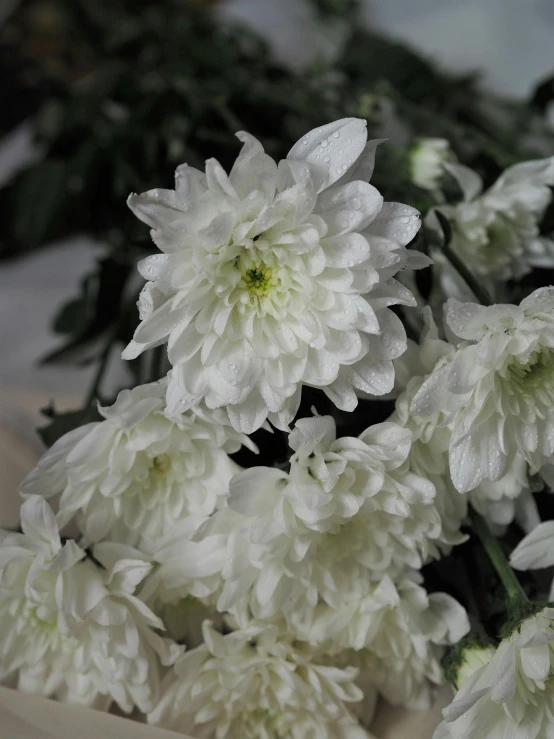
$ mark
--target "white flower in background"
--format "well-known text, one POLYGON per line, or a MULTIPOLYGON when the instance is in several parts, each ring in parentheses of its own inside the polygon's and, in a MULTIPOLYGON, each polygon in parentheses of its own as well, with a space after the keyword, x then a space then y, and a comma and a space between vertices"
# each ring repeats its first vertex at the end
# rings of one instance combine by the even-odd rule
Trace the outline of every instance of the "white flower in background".
MULTIPOLYGON (((512 553, 510 559, 510 563, 513 568, 519 570, 527 570, 542 569, 554 566, 554 521, 546 521, 537 526, 523 539, 512 553)), ((554 580, 551 587, 549 599, 554 600, 554 580)))
POLYGON ((441 138, 424 138, 418 139, 409 152, 409 161, 412 181, 418 186, 423 189, 434 191, 439 187, 440 181, 445 173, 444 166, 452 157, 449 142, 441 138))
POLYGON ((22 535, 4 532, 0 541, 0 617, 2 625, 2 637, 0 645, 0 677, 4 679, 16 673, 19 689, 59 700, 107 709, 113 700, 126 713, 136 707, 145 712, 151 709, 158 696, 161 664, 171 665, 182 650, 172 642, 159 636, 155 630, 163 629, 163 623, 132 593, 151 568, 140 560, 121 560, 108 570, 101 569, 90 560, 83 560, 85 553, 71 540, 62 546, 54 514, 42 497, 32 495, 21 507, 22 535))
POLYGON ((493 282, 519 278, 534 267, 554 268, 554 240, 540 235, 539 223, 552 197, 550 186, 554 186, 554 157, 517 164, 506 169, 492 187, 482 193, 483 184, 478 174, 466 167, 458 164, 445 165, 447 169, 458 181, 464 196, 463 202, 453 206, 440 206, 439 210, 452 221, 453 229, 452 249, 468 266, 475 274, 493 282))
POLYGON ((299 420, 289 440, 294 452, 289 473, 273 468, 259 467, 243 471, 232 479, 227 506, 213 516, 202 531, 202 543, 212 555, 205 567, 200 562, 197 569, 210 576, 220 560, 223 588, 218 603, 219 610, 226 610, 246 597, 256 618, 269 618, 278 613, 285 614, 292 632, 302 635, 318 602, 331 610, 352 602, 356 603, 385 575, 394 576, 409 568, 419 569, 426 560, 437 553, 435 542, 441 534, 440 520, 434 504, 435 490, 430 482, 410 472, 406 463, 410 448, 410 431, 389 423, 370 427, 358 438, 337 438, 332 417, 317 417, 299 420))
POLYGON ((444 409, 452 432, 449 453, 451 477, 456 488, 463 492, 471 490, 485 480, 498 481, 511 471, 522 456, 527 462, 533 475, 554 455, 554 287, 537 289, 519 305, 496 305, 488 307, 451 300, 447 302, 446 319, 449 329, 462 340, 451 363, 441 365, 425 380, 412 403, 411 410, 416 415, 427 415, 444 409))
POLYGON ((445 683, 441 663, 446 646, 455 645, 469 630, 469 622, 465 609, 446 593, 427 594, 423 587, 406 577, 395 584, 386 575, 381 582, 362 594, 357 602, 345 603, 332 612, 319 604, 315 609, 309 636, 311 641, 340 664, 353 664, 361 668, 361 673, 392 705, 402 705, 419 710, 430 706, 436 686, 445 683))
POLYGON ((244 739, 276 739, 283 736, 292 739, 368 739, 369 735, 358 723, 349 705, 362 700, 363 695, 353 682, 357 671, 352 668, 343 669, 314 661, 309 647, 294 642, 275 626, 252 623, 249 627, 222 636, 207 621, 204 625, 204 644, 180 657, 171 673, 165 678, 160 703, 148 716, 149 722, 192 734, 200 739, 224 739, 229 736, 244 739))
POLYGON ((339 408, 352 411, 357 403, 355 389, 379 396, 391 390, 394 380, 393 360, 405 351, 406 339, 402 323, 388 307, 394 304, 414 305, 413 295, 392 278, 402 269, 426 266, 430 260, 404 248, 420 227, 417 211, 406 205, 384 202, 379 192, 367 182, 372 173, 377 141, 367 143, 366 121, 348 117, 307 133, 278 164, 265 153, 260 143, 244 131, 236 135, 245 144, 228 176, 216 160, 207 160, 205 173, 184 165, 176 171, 176 190, 155 190, 128 198, 132 211, 152 228, 152 238, 163 253, 148 257, 138 267, 147 281, 140 303, 141 322, 123 357, 132 359, 146 349, 166 342, 172 368, 167 396, 170 413, 186 410, 203 399, 210 408, 226 408, 233 427, 250 434, 267 419, 284 429, 297 412, 302 384, 322 388, 339 408))
POLYGON ((411 471, 428 479, 433 483, 437 492, 435 504, 442 521, 441 547, 446 550, 466 539, 459 531, 467 513, 468 500, 483 515, 495 530, 507 525, 515 518, 517 506, 530 505, 531 497, 526 461, 522 455, 517 455, 509 464, 507 473, 499 480, 495 482, 484 480, 466 495, 460 494, 453 485, 450 473, 449 452, 451 437, 451 427, 448 423, 447 403, 428 409, 428 413, 415 414, 413 401, 431 374, 448 371, 456 353, 454 345, 440 339, 429 308, 424 315, 426 326, 420 345, 409 342, 408 350, 397 363, 397 376, 405 382, 405 388, 396 401, 396 408, 389 420, 410 429, 412 436, 409 464, 411 471))
POLYGON ((61 527, 76 514, 80 529, 89 541, 97 541, 109 534, 113 539, 134 542, 139 536, 154 537, 166 532, 181 519, 191 516, 201 518, 211 514, 227 491, 230 479, 240 469, 227 454, 237 451, 242 443, 252 446, 248 439, 231 428, 223 411, 209 411, 200 405, 170 420, 164 415, 166 382, 162 381, 121 391, 112 407, 98 409, 105 420, 79 427, 60 438, 43 457, 21 486, 22 495, 41 494, 48 498, 61 493, 59 519, 61 527))
POLYGON ((443 711, 444 720, 434 734, 434 739, 508 739, 552 739, 554 728, 553 717, 554 695, 554 609, 548 608, 523 621, 512 634, 503 640, 488 664, 477 669, 463 684, 452 704, 443 711))

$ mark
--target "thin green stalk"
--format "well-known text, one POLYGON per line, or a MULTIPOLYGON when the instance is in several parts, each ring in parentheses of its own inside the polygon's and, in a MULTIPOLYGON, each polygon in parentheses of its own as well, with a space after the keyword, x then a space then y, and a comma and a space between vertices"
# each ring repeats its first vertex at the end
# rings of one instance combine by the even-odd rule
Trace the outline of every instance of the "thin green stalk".
POLYGON ((488 292, 477 280, 475 276, 466 266, 463 262, 453 251, 450 246, 444 245, 443 252, 452 265, 457 271, 481 304, 485 306, 489 306, 493 304, 491 297, 488 292))
POLYGON ((484 518, 475 510, 475 509, 470 508, 470 518, 472 523, 473 529, 480 540, 504 587, 508 595, 509 600, 514 604, 528 604, 528 599, 523 589, 503 552, 498 540, 493 536, 484 518))
POLYGON ((99 362, 89 390, 87 394, 84 407, 88 407, 94 400, 97 395, 99 389, 106 369, 111 351, 116 340, 116 332, 110 331, 103 350, 100 356, 99 362))

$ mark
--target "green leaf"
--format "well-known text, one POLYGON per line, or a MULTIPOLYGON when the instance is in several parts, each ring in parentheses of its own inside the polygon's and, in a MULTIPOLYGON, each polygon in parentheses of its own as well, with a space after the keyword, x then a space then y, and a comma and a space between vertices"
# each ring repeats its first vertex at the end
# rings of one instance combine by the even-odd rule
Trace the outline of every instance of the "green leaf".
POLYGON ((122 308, 122 298, 132 265, 118 260, 110 256, 99 260, 95 269, 82 280, 79 295, 64 304, 54 320, 54 330, 69 337, 67 342, 41 359, 41 364, 86 363, 94 357, 98 344, 111 328, 119 322, 122 308))

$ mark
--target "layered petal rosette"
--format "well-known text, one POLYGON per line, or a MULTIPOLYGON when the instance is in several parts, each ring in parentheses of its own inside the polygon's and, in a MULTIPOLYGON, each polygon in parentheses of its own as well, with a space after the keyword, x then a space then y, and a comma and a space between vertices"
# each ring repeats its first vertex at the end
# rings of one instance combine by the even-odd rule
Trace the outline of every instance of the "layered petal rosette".
POLYGON ((175 730, 192 732, 200 739, 223 739, 228 736, 243 739, 273 739, 280 736, 295 739, 369 739, 369 735, 357 721, 351 707, 363 699, 363 693, 354 683, 357 672, 353 667, 343 669, 318 661, 307 646, 294 642, 286 632, 280 632, 276 626, 253 622, 244 628, 225 635, 219 633, 206 621, 203 628, 204 643, 178 660, 173 671, 165 678, 161 700, 148 717, 150 723, 159 724, 175 730))
POLYGON ((48 498, 60 494, 58 519, 63 527, 75 514, 80 529, 88 541, 96 542, 109 534, 111 539, 135 543, 140 536, 150 538, 166 533, 181 520, 192 517, 200 520, 210 515, 227 493, 229 481, 240 468, 227 455, 237 451, 243 443, 253 446, 247 437, 233 431, 223 411, 211 411, 200 405, 170 420, 165 414, 166 381, 161 381, 122 391, 113 406, 99 409, 104 420, 79 427, 60 438, 46 453, 21 485, 22 495, 41 494, 48 498))
POLYGON ((452 704, 443 711, 444 720, 434 734, 434 739, 476 739, 481 737, 489 739, 550 739, 554 734, 553 712, 554 708, 554 609, 547 608, 524 621, 506 638, 502 641, 488 663, 480 667, 465 679, 452 704))
POLYGON ((236 134, 245 144, 229 175, 216 160, 207 160, 205 173, 184 165, 177 170, 175 190, 155 190, 128 198, 132 211, 151 227, 152 238, 162 253, 143 259, 138 268, 147 281, 139 302, 141 322, 123 357, 133 358, 149 347, 167 343, 171 370, 167 396, 170 413, 186 411, 203 399, 209 408, 225 408, 234 428, 250 434, 268 418, 280 428, 286 428, 298 408, 302 384, 323 389, 340 409, 354 410, 357 390, 379 396, 391 390, 394 380, 393 360, 406 348, 405 328, 389 307, 395 304, 414 305, 413 295, 393 278, 402 269, 429 264, 427 258, 404 249, 419 229, 418 212, 406 205, 384 202, 378 190, 367 182, 372 173, 377 141, 367 143, 366 121, 348 117, 314 130, 305 135, 278 164, 265 153, 260 143, 246 132, 236 134))
POLYGON ((108 569, 98 567, 72 539, 62 545, 54 515, 43 498, 31 495, 21 508, 22 534, 3 532, 0 542, 0 616, 2 624, 2 639, 0 645, 0 679, 16 675, 19 690, 106 710, 114 700, 122 711, 130 712, 135 706, 146 713, 158 699, 162 666, 172 664, 182 650, 178 645, 158 634, 164 625, 133 593, 151 567, 140 560, 120 560, 108 569))
POLYGON ((227 505, 214 515, 199 534, 202 544, 212 553, 205 566, 198 564, 199 575, 212 576, 219 561, 222 590, 218 601, 218 610, 227 610, 246 598, 256 618, 272 618, 276 613, 284 614, 292 632, 306 638, 316 605, 321 604, 333 611, 351 602, 357 603, 385 575, 393 577, 410 568, 417 569, 437 551, 435 542, 441 534, 440 518, 434 504, 435 490, 430 482, 409 471, 406 462, 410 447, 411 432, 391 423, 371 427, 358 438, 348 437, 337 439, 333 420, 329 416, 299 420, 289 440, 294 451, 289 472, 273 468, 252 468, 236 475, 232 480, 227 505))
MULTIPOLYGON (((446 320, 449 328, 461 341, 452 362, 438 366, 423 383, 413 400, 411 410, 416 415, 428 415, 444 409, 451 432, 449 455, 451 476, 456 488, 463 492, 472 490, 485 481, 499 481, 524 458, 533 474, 551 459, 554 452, 554 287, 537 289, 518 305, 495 305, 488 307, 451 300, 447 303, 446 320)), ((522 476, 522 470, 513 472, 522 476)))

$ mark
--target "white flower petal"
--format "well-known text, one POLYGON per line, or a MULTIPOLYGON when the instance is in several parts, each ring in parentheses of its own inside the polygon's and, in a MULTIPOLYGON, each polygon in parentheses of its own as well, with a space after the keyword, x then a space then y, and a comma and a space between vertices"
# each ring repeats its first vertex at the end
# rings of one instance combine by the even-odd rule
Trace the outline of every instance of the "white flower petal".
POLYGON ((305 135, 292 147, 287 156, 288 160, 304 160, 326 172, 326 179, 323 187, 328 187, 339 179, 362 153, 365 147, 367 139, 367 124, 365 120, 354 118, 345 118, 312 130, 305 135))

